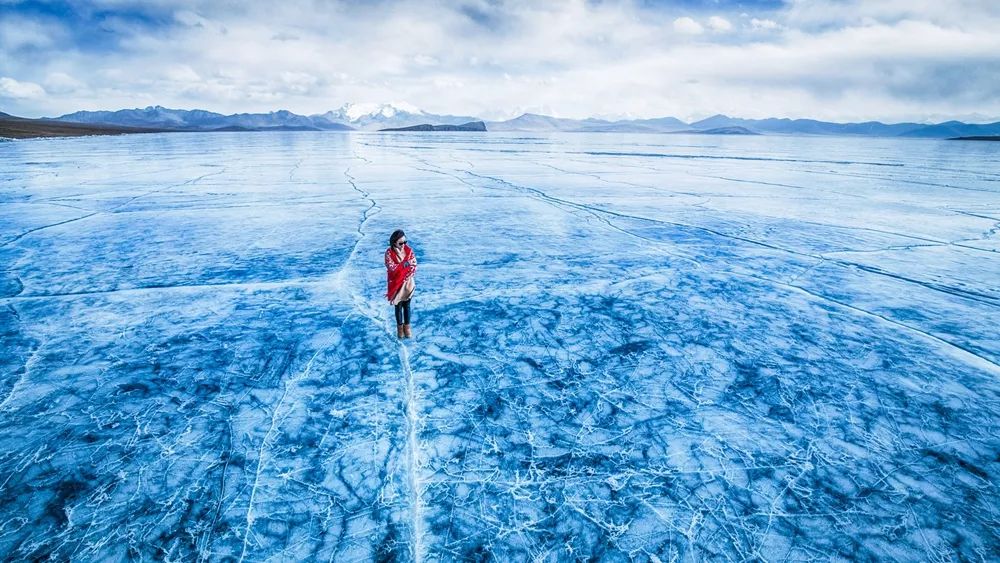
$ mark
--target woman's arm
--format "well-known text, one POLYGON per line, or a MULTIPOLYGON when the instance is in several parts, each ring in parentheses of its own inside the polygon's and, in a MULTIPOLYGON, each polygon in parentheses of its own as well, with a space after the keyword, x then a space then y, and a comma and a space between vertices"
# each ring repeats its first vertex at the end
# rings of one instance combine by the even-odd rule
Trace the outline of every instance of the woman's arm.
POLYGON ((401 264, 395 261, 391 255, 393 249, 389 248, 385 253, 384 258, 385 265, 388 272, 391 273, 395 272, 401 265, 401 264))

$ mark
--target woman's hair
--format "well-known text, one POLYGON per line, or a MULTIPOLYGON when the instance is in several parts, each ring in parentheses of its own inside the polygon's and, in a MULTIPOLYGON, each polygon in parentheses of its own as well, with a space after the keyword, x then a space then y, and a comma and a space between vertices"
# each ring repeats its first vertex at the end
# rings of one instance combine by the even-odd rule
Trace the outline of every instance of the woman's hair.
POLYGON ((390 247, 394 246, 397 240, 405 236, 404 231, 400 229, 396 229, 391 235, 389 239, 389 243, 390 247))

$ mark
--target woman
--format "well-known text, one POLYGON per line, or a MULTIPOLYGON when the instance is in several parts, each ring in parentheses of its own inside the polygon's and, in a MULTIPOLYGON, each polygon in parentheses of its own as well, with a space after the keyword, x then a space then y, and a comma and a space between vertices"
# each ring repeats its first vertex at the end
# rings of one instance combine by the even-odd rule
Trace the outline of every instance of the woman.
POLYGON ((387 283, 388 287, 386 297, 395 307, 395 315, 397 326, 397 338, 412 338, 412 333, 410 327, 410 300, 415 288, 414 277, 417 265, 416 259, 412 250, 407 244, 406 236, 402 230, 396 230, 391 235, 389 241, 389 247, 385 252, 384 260, 387 271, 387 283))

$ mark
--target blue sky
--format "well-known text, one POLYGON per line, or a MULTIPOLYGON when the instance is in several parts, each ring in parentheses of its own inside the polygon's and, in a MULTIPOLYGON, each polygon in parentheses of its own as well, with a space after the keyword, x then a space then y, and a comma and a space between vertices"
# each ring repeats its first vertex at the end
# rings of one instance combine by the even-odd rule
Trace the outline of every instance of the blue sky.
POLYGON ((115 109, 153 105, 224 112, 290 110, 304 114, 325 112, 348 102, 405 103, 428 111, 500 119, 529 111, 565 117, 675 117, 694 119, 720 113, 745 117, 810 117, 840 121, 873 119, 935 121, 953 118, 980 121, 1000 120, 1000 2, 993 0, 920 1, 916 0, 760 0, 735 2, 706 0, 463 0, 432 2, 414 0, 243 2, 182 0, 0 1, 0 111, 30 117, 59 115, 81 109, 115 109))

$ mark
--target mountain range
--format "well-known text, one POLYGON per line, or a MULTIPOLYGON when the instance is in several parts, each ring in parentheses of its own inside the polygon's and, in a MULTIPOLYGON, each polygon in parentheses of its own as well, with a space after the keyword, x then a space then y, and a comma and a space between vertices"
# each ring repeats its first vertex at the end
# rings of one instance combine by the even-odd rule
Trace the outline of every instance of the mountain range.
POLYGON ((374 130, 405 127, 432 122, 444 125, 459 125, 479 120, 470 116, 434 115, 415 108, 399 107, 389 104, 346 104, 339 109, 320 114, 304 116, 284 110, 267 113, 244 113, 227 115, 201 110, 183 110, 167 108, 160 106, 112 111, 81 111, 50 119, 67 122, 140 127, 152 127, 199 131, 212 130, 333 130, 337 131, 360 130, 374 130))
MULTIPOLYGON (((49 119, 53 121, 101 125, 196 131, 219 130, 360 130, 373 131, 411 127, 424 124, 459 125, 481 120, 473 116, 440 115, 428 113, 406 104, 346 104, 339 109, 307 116, 283 110, 267 113, 244 113, 228 115, 201 110, 168 109, 160 106, 112 111, 81 111, 49 119)), ((745 119, 719 115, 689 123, 673 117, 623 120, 585 119, 569 119, 526 113, 513 119, 484 122, 488 131, 555 132, 684 133, 701 132, 747 134, 832 135, 934 138, 1000 135, 1000 122, 985 124, 971 124, 955 121, 934 124, 904 123, 889 124, 873 121, 858 123, 836 123, 807 119, 770 118, 764 119, 745 119)))

